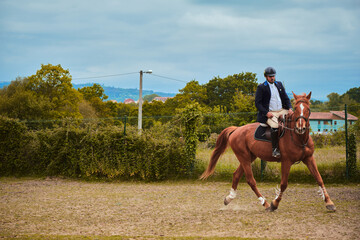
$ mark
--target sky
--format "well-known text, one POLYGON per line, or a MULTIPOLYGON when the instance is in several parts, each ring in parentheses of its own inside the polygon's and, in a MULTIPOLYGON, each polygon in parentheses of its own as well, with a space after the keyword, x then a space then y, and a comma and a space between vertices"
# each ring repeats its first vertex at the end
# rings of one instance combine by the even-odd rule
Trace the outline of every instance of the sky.
POLYGON ((257 74, 258 83, 264 82, 263 70, 270 65, 277 70, 277 80, 284 83, 287 92, 293 91, 298 94, 312 92, 312 99, 327 100, 327 95, 333 92, 342 94, 351 88, 360 87, 360 0, 253 0, 102 0, 59 0, 55 1, 41 0, 0 0, 0 82, 8 82, 20 77, 32 76, 44 64, 61 65, 64 69, 68 69, 73 78, 72 84, 89 83, 98 83, 103 85, 124 88, 139 88, 139 71, 153 70, 153 74, 143 74, 143 89, 175 93, 193 79, 203 85, 215 77, 223 77, 244 72, 252 72, 257 74))

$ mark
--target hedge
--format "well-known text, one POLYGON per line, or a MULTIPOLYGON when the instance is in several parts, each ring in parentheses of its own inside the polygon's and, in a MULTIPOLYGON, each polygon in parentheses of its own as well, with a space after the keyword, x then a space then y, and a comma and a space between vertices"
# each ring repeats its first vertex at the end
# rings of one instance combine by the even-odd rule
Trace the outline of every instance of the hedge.
POLYGON ((27 176, 31 175, 42 176, 61 176, 87 178, 134 179, 141 179, 151 181, 190 175, 191 160, 187 158, 185 142, 167 130, 170 126, 155 127, 151 130, 144 130, 141 135, 135 130, 131 131, 128 127, 127 135, 123 134, 123 129, 115 126, 108 127, 90 123, 81 127, 75 124, 67 124, 50 129, 31 131, 26 128, 25 124, 13 119, 0 117, 0 176, 27 176))

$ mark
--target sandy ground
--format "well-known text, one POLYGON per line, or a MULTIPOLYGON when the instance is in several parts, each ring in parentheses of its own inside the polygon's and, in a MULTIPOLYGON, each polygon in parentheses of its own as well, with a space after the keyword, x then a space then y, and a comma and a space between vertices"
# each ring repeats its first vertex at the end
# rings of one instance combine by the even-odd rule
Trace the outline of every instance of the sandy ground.
MULTIPOLYGON (((138 237, 144 236, 165 237, 195 236, 206 237, 236 237, 290 239, 359 239, 360 233, 360 190, 359 185, 333 185, 326 187, 337 208, 335 213, 328 213, 324 204, 318 195, 316 185, 290 184, 277 211, 273 212, 266 212, 246 183, 240 183, 237 198, 227 206, 223 206, 223 200, 231 187, 231 183, 211 182, 202 182, 128 183, 112 183, 86 182, 57 179, 36 180, 12 179, 0 179, 0 237, 11 237, 36 234, 51 235, 111 236, 116 235, 138 237)), ((260 190, 268 199, 273 199, 275 195, 274 190, 276 184, 257 183, 260 190)))

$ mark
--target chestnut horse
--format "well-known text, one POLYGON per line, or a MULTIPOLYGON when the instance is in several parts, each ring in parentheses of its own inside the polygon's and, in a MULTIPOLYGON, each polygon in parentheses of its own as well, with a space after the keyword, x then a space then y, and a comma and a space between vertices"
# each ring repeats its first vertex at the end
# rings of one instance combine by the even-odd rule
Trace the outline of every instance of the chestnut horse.
POLYGON ((311 173, 315 178, 319 186, 319 192, 326 205, 326 208, 330 211, 335 211, 336 208, 325 188, 322 178, 319 172, 313 155, 314 151, 314 144, 309 132, 310 101, 311 91, 309 94, 297 95, 293 93, 295 100, 295 104, 294 113, 290 116, 285 116, 286 121, 281 125, 285 130, 284 136, 279 141, 279 147, 281 151, 281 159, 272 157, 272 148, 271 143, 257 140, 254 139, 254 133, 259 123, 248 124, 240 127, 229 127, 223 130, 218 138, 208 166, 205 172, 201 175, 200 179, 205 179, 214 173, 215 167, 218 160, 221 155, 226 149, 229 144, 240 163, 233 175, 232 188, 229 195, 224 200, 225 205, 229 204, 236 196, 236 190, 241 177, 245 173, 246 180, 266 210, 273 211, 277 209, 288 184, 288 179, 291 166, 296 162, 302 161, 307 166, 311 173), (252 172, 251 163, 258 157, 263 160, 281 162, 281 182, 280 189, 277 190, 275 199, 269 204, 258 189, 252 172))

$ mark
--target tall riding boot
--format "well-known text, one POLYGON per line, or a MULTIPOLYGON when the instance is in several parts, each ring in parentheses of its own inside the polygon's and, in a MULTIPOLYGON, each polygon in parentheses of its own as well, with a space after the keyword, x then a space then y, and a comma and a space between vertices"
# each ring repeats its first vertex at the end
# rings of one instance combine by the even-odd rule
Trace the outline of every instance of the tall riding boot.
POLYGON ((272 145, 273 153, 272 151, 272 156, 276 158, 280 158, 281 156, 279 149, 279 140, 278 129, 276 128, 271 128, 271 135, 272 145))

